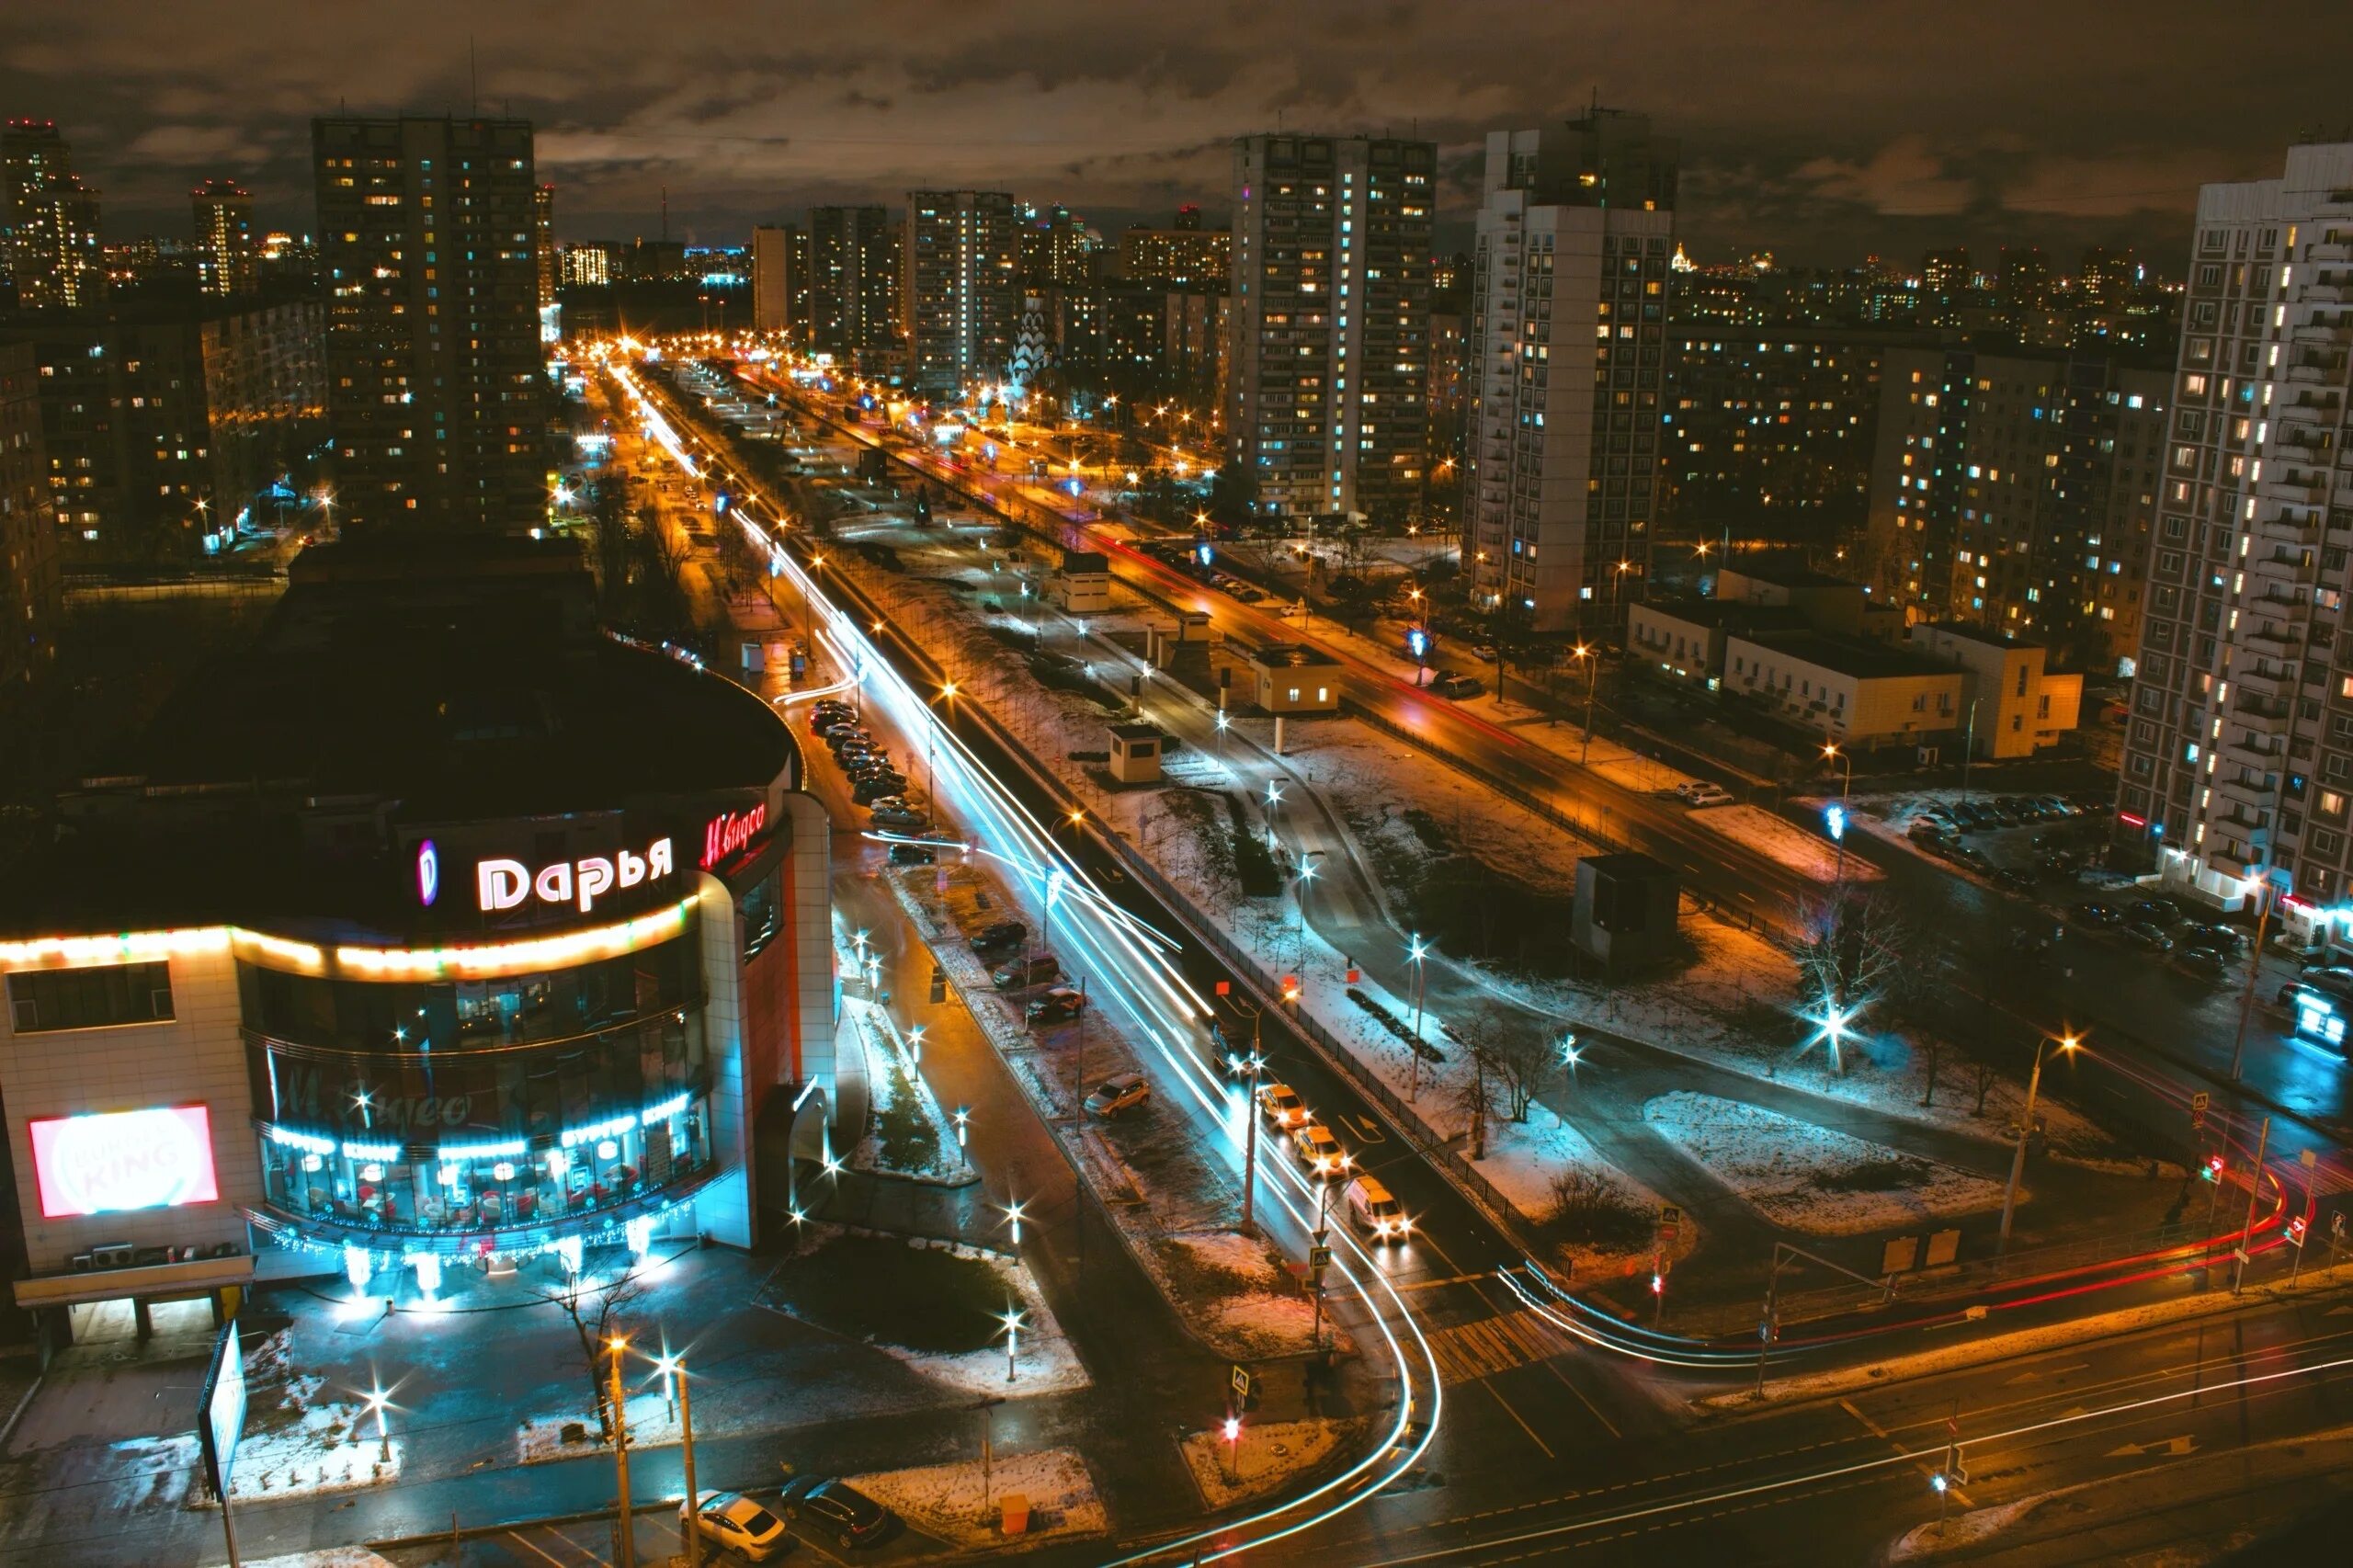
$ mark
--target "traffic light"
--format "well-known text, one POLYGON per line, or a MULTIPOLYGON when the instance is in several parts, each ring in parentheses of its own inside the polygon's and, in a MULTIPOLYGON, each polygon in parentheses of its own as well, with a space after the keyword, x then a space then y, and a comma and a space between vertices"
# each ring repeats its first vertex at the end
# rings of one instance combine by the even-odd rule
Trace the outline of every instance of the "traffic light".
POLYGON ((2203 1178, 2209 1182, 2219 1182, 2225 1162, 2222 1154, 2218 1153, 2209 1156, 2202 1168, 2203 1178))

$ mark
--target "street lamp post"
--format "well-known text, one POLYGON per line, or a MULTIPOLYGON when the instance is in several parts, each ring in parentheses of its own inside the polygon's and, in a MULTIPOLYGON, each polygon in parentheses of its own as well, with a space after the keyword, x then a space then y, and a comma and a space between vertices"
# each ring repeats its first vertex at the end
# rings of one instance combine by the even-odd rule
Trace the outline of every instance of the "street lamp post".
POLYGON ((1597 677, 1597 662, 1598 647, 1580 642, 1573 649, 1574 656, 1585 663, 1587 677, 1584 732, 1580 761, 1582 767, 1589 762, 1590 744, 1593 737, 1595 693, 1597 677))
POLYGON ((683 1448, 683 1468, 687 1511, 683 1531, 686 1568, 699 1568, 700 1558, 699 1523, 699 1494, 696 1476, 695 1452, 691 1421, 690 1387, 681 1357, 665 1356, 663 1362, 666 1377, 674 1381, 683 1448))
MULTIPOLYGON (((2023 1170, 2027 1141, 2031 1130, 2045 1046, 2050 1043, 2052 1037, 2045 1036, 2038 1040, 2028 1094, 2016 1141, 2013 1162, 2006 1188, 1996 1255, 2006 1254, 2010 1240, 2017 1191, 2023 1170)), ((2071 1053, 2080 1048, 2082 1041, 2069 1031, 2056 1038, 2063 1053, 2071 1053)))
POLYGON ((1259 1077, 1265 1064, 1261 1050, 1262 1008, 1236 1002, 1237 1010, 1247 1010, 1253 1021, 1253 1037, 1248 1059, 1242 1064, 1246 1067, 1245 1208, 1238 1233, 1247 1237, 1257 1234, 1255 1223, 1256 1153, 1258 1139, 1259 1108, 1256 1098, 1259 1077))
POLYGON ((1424 1047, 1425 960, 1429 949, 1415 932, 1409 935, 1409 958, 1415 967, 1415 1027, 1409 1070, 1409 1103, 1417 1100, 1418 1069, 1424 1047))
POLYGON ((629 1478, 627 1422, 621 1370, 621 1358, 627 1341, 616 1336, 608 1342, 610 1357, 610 1398, 617 1476, 617 1509, 616 1540, 619 1568, 635 1568, 634 1531, 629 1478))
POLYGON ((1823 754, 1825 758, 1842 761, 1845 769, 1841 798, 1841 813, 1837 832, 1833 835, 1837 846, 1836 869, 1834 879, 1836 884, 1843 886, 1844 879, 1845 840, 1847 807, 1851 793, 1852 771, 1852 757, 1850 753, 1842 752, 1836 742, 1824 743, 1823 754))
POLYGON ((1009 1306, 1000 1320, 1006 1328, 1007 1349, 1007 1369, 1006 1382, 1011 1385, 1016 1380, 1017 1365, 1017 1335, 1026 1315, 1025 1311, 1009 1306))

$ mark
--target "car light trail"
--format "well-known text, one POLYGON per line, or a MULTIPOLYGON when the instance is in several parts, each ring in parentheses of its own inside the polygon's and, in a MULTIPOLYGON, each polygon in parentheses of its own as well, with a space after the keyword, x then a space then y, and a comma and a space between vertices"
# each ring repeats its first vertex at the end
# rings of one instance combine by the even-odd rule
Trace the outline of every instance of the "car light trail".
MULTIPOLYGON (((734 512, 750 542, 767 553, 772 572, 790 578, 820 623, 817 638, 863 691, 906 734, 923 736, 935 777, 933 810, 950 800, 972 835, 969 846, 1011 866, 1037 895, 1050 927, 1055 903, 1064 913, 1055 937, 1070 945, 1097 985, 1102 1004, 1124 1016, 1136 1038, 1158 1052, 1176 1082, 1226 1136, 1229 1155, 1240 1158, 1247 1118, 1257 1114, 1245 1091, 1226 1083, 1211 1068, 1203 1025, 1213 1010, 1169 960, 1178 944, 1106 898, 1075 859, 945 723, 936 708, 875 649, 859 619, 838 607, 754 510, 774 506, 747 487, 734 512)), ((1419 1460, 1437 1431, 1444 1399, 1436 1358, 1410 1306, 1348 1227, 1342 1223, 1326 1236, 1342 1285, 1360 1301, 1396 1369, 1403 1392, 1386 1441, 1346 1470, 1304 1494, 1154 1549, 1127 1562, 1199 1547, 1196 1562, 1211 1562, 1296 1535, 1368 1499, 1419 1460), (1415 1432, 1417 1374, 1427 1393, 1426 1418, 1415 1432)), ((1261 1165, 1277 1205, 1305 1233, 1315 1226, 1315 1191, 1310 1176, 1281 1161, 1261 1165)), ((689 474, 701 476, 629 371, 609 369, 646 415, 646 428, 689 474)))

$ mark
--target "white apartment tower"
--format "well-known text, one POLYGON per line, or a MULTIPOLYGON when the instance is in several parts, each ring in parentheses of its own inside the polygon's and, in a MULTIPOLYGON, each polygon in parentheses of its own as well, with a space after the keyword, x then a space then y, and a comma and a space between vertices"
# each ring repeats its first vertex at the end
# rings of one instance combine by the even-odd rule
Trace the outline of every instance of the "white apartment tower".
POLYGON ((754 331, 764 334, 782 334, 790 324, 790 233, 781 225, 757 225, 752 232, 751 256, 754 331))
POLYGON ((2353 437, 2347 423, 2353 372, 2353 142, 2292 147, 2281 178, 2202 187, 2191 248, 2170 434, 2151 542, 2141 642, 2118 802, 2123 830, 2149 847, 2166 884, 2234 909, 2269 885, 2291 895, 2285 913, 2308 930, 2344 904, 2353 845, 2353 638, 2347 626, 2353 585, 2353 437))
POLYGON ((1286 518, 1403 522, 1422 495, 1427 458, 1427 354, 1435 142, 1401 140, 1258 134, 1236 140, 1231 275, 1232 355, 1226 408, 1228 459, 1255 475, 1258 509, 1286 518))
POLYGON ((1624 605, 1645 578, 1659 490, 1677 145, 1652 135, 1647 117, 1597 108, 1587 118, 1542 129, 1489 134, 1483 203, 1478 219, 1470 337, 1473 409, 1462 479, 1465 550, 1474 591, 1490 606, 1510 607, 1538 631, 1622 629, 1624 605))

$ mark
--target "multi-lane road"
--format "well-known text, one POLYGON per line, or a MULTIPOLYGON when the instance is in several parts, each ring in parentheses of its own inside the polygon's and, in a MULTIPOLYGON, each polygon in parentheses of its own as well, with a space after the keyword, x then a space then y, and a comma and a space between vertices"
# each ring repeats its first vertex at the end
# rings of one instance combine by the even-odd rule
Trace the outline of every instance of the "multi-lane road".
MULTIPOLYGON (((1487 1275, 1514 1257, 1510 1245, 1403 1149, 1384 1174, 1425 1216, 1425 1256, 1395 1259, 1392 1278, 1454 1392, 1427 1453, 1377 1496, 1283 1546, 1286 1553, 1329 1562, 1499 1561, 1566 1550, 1643 1549, 1643 1539, 1666 1528, 1693 1531, 1677 1548, 1720 1540, 1736 1561, 1820 1560, 1824 1540, 1853 1543, 1859 1558, 1933 1511, 1921 1463, 1904 1455, 1927 1449, 1907 1401, 1961 1406, 1964 1432, 1984 1441, 1957 1507, 2014 1499, 1989 1477, 1985 1456, 2018 1451, 2017 1476, 2038 1484, 2105 1480, 2130 1467, 2111 1454, 2131 1432, 2196 1403, 2183 1392, 2223 1375, 2203 1361, 2184 1362, 2179 1332, 2049 1357, 2050 1371, 2014 1360, 2002 1372, 2011 1383, 2049 1377, 2051 1389, 2005 1399, 1993 1374, 1966 1374, 1862 1398, 1694 1430, 1681 1403, 1688 1391, 1639 1363, 1588 1358, 1493 1289, 1487 1275), (2120 1410, 2092 1384, 2109 1382, 2161 1403, 2120 1410), (2037 1426, 2034 1401, 2047 1392, 2054 1403, 2037 1426)), ((2283 1376, 2240 1401, 2272 1413, 2237 1439, 2308 1429, 2326 1393, 2299 1403, 2287 1391, 2334 1387, 2334 1369, 2283 1376)), ((1380 1119, 1309 1051, 1277 1041, 1277 1067, 1344 1122, 1377 1127, 1380 1119)), ((2226 1436, 2171 1433, 2134 1438, 2154 1466, 2226 1444, 2226 1436)), ((955 726, 975 760, 1018 784, 1020 771, 974 718, 955 726)), ((1197 994, 1222 976, 1189 947, 1178 961, 1197 994)), ((1111 895, 1165 929, 1176 919, 1125 885, 1111 895)), ((2277 1351, 2271 1370, 2327 1358, 2319 1347, 2277 1351)), ((892 648, 916 680, 930 675, 913 650, 892 648)), ((2305 1309, 2277 1309, 2283 1322, 2305 1309)))

